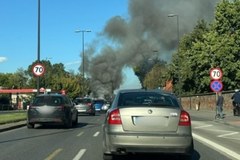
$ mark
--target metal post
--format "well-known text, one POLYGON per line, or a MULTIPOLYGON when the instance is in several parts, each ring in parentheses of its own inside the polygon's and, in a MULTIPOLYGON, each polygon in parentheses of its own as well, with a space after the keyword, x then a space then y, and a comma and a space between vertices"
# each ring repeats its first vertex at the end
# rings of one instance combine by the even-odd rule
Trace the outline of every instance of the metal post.
MULTIPOLYGON (((168 17, 176 17, 177 21, 177 45, 178 43, 177 47, 178 55, 179 53, 179 49, 180 39, 179 24, 179 15, 177 14, 169 14, 168 17)), ((179 90, 179 97, 181 94, 181 86, 182 88, 181 79, 179 73, 179 65, 178 67, 178 77, 179 87, 180 85, 179 90)), ((178 62, 180 62, 180 57, 178 57, 178 62)), ((181 101, 181 96, 180 99, 181 101)))
POLYGON ((83 70, 82 68, 83 72, 82 70, 83 74, 83 80, 85 78, 85 74, 84 65, 85 60, 84 62, 85 58, 84 49, 84 30, 82 33, 82 58, 83 70))
POLYGON ((177 48, 178 46, 178 53, 179 51, 179 45, 180 39, 179 26, 179 15, 177 14, 169 14, 168 17, 176 17, 177 19, 177 39, 178 43, 177 41, 178 45, 177 48))
POLYGON ((83 81, 83 86, 82 84, 83 88, 83 96, 85 96, 84 89, 85 91, 85 66, 84 68, 85 64, 84 66, 85 62, 85 55, 84 51, 85 53, 84 44, 84 33, 87 32, 92 32, 89 30, 78 30, 74 31, 77 33, 81 32, 82 34, 82 67, 83 81))
POLYGON ((178 38, 177 36, 178 40, 178 54, 179 52, 179 45, 180 41, 179 30, 179 17, 180 16, 176 15, 177 19, 177 34, 178 38))
MULTIPOLYGON (((38 0, 38 38, 37 53, 37 61, 39 64, 40 60, 40 0, 38 0)), ((40 82, 40 76, 38 76, 37 79, 37 96, 39 94, 40 82)))
POLYGON ((82 61, 83 69, 82 70, 83 78, 85 78, 85 70, 84 66, 85 60, 84 61, 85 56, 84 51, 84 33, 87 32, 92 32, 89 30, 77 30, 74 32, 78 33, 81 32, 82 34, 82 61))

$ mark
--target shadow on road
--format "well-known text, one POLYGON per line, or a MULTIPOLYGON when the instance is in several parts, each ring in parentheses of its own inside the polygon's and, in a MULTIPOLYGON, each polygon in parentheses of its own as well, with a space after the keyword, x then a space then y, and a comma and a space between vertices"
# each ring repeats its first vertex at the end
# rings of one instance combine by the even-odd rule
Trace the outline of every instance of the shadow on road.
MULTIPOLYGON (((166 154, 136 154, 132 155, 120 156, 114 157, 114 160, 184 160, 180 155, 166 154)), ((199 160, 200 158, 200 157, 199 153, 195 150, 192 156, 191 160, 199 160)))

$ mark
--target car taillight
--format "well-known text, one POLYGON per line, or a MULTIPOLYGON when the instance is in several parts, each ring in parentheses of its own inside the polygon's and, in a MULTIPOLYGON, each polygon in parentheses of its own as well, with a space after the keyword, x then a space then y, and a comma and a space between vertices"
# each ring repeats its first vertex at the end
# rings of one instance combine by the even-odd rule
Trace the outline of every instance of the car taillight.
POLYGON ((179 123, 179 126, 190 126, 191 125, 191 121, 189 113, 185 111, 181 111, 179 123))
POLYGON ((28 108, 29 109, 34 109, 38 107, 30 105, 28 108))
POLYGON ((117 125, 122 124, 121 117, 119 110, 120 109, 116 109, 114 110, 109 113, 108 120, 108 124, 113 125, 117 125))
POLYGON ((62 106, 58 106, 57 109, 61 111, 64 111, 65 108, 64 105, 60 105, 62 106))

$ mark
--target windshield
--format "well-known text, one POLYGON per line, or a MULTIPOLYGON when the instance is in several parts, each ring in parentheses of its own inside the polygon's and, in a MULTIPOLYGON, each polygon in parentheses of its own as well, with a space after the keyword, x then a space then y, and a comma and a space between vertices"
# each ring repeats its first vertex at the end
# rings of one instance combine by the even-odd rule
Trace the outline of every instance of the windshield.
POLYGON ((32 104, 34 106, 41 106, 45 105, 52 106, 58 106, 62 104, 63 102, 62 97, 56 96, 43 96, 39 97, 36 97, 32 104))
POLYGON ((118 106, 162 106, 160 107, 164 106, 179 107, 177 100, 172 97, 168 95, 161 94, 153 92, 131 92, 129 93, 124 93, 120 94, 118 106))
POLYGON ((78 98, 73 101, 78 104, 81 103, 85 103, 83 104, 87 103, 91 103, 93 101, 89 98, 78 98))

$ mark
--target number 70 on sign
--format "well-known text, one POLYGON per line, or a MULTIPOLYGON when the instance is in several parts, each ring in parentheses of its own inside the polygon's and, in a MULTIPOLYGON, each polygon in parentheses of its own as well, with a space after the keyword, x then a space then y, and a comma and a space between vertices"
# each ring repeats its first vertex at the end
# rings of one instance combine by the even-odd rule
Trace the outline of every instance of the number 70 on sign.
POLYGON ((43 65, 39 63, 38 63, 34 65, 32 69, 33 74, 36 76, 41 76, 45 73, 45 69, 44 65, 43 65))
POLYGON ((210 76, 212 80, 220 80, 222 78, 223 74, 222 70, 219 68, 212 68, 210 71, 210 76))

